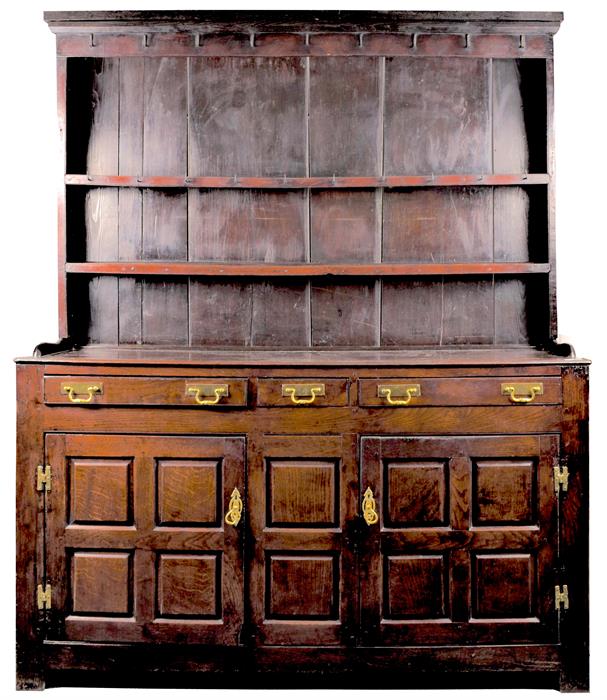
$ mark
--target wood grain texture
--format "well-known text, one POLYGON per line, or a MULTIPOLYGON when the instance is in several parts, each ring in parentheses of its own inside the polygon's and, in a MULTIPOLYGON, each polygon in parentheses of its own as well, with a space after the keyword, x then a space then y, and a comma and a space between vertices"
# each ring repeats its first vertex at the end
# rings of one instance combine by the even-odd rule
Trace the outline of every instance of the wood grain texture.
POLYGON ((319 347, 353 347, 375 346, 378 333, 379 318, 376 297, 376 285, 368 284, 343 284, 325 285, 311 284, 311 322, 312 346, 319 347))
POLYGON ((279 192, 224 190, 214 191, 192 190, 188 197, 188 260, 287 262, 305 261, 307 205, 303 191, 279 192))
POLYGON ((189 128, 189 171, 190 175, 279 176, 305 176, 304 62, 302 58, 271 58, 193 58, 190 62, 191 90, 191 116, 189 128))
POLYGON ((371 488, 379 508, 380 528, 369 527, 360 561, 366 573, 361 579, 362 635, 367 644, 404 645, 423 640, 427 643, 478 643, 497 635, 503 641, 556 640, 555 618, 550 606, 553 595, 550 582, 558 550, 551 536, 556 523, 556 503, 550 489, 553 454, 558 442, 551 436, 483 437, 362 437, 361 488, 371 488), (525 468, 537 481, 537 489, 524 480, 502 478, 498 461, 503 468, 525 468), (511 509, 520 509, 521 497, 533 500, 537 521, 517 520, 511 509), (492 518, 497 509, 501 518, 474 525, 472 515, 487 506, 492 518), (474 460, 484 463, 480 492, 478 474, 474 476, 474 460))
POLYGON ((364 57, 343 58, 343 57, 310 58, 309 132, 310 136, 310 175, 316 176, 351 175, 380 175, 382 154, 381 141, 380 59, 364 57))
POLYGON ((488 188, 434 188, 386 192, 384 196, 383 249, 383 262, 436 262, 493 261, 493 191, 488 188))
POLYGON ((384 123, 384 165, 386 175, 403 174, 460 173, 468 171, 479 172, 491 172, 491 130, 488 107, 490 97, 488 62, 483 60, 454 58, 447 61, 434 58, 391 58, 386 61, 386 97, 384 123))
POLYGON ((243 440, 238 438, 169 437, 110 435, 77 435, 55 434, 47 440, 48 458, 56 467, 53 488, 56 499, 46 527, 54 536, 47 550, 47 565, 53 584, 55 626, 48 630, 48 638, 87 641, 111 638, 121 642, 150 641, 173 643, 187 638, 197 644, 236 644, 243 620, 244 588, 241 531, 223 522, 233 488, 238 488, 245 498, 243 440), (125 453, 133 464, 133 525, 118 527, 111 521, 99 521, 94 526, 68 522, 66 507, 68 454, 72 462, 109 463, 124 460, 125 453), (191 468, 210 464, 215 478, 214 515, 213 522, 190 522, 188 518, 201 516, 192 511, 193 504, 207 498, 208 479, 200 479, 201 473, 191 468), (162 470, 176 468, 179 462, 184 471, 163 480, 162 470), (167 521, 160 525, 157 511, 159 498, 167 521))
POLYGON ((310 206, 311 262, 371 262, 375 260, 378 234, 377 211, 378 202, 375 191, 335 191, 326 190, 311 193, 310 206))

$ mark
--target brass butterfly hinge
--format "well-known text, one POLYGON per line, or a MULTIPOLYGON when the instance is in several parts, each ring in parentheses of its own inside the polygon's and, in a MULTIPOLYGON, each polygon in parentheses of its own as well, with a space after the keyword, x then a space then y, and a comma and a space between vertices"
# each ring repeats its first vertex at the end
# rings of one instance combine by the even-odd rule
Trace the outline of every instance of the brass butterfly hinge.
POLYGON ((39 584, 37 587, 37 605, 39 610, 51 609, 52 604, 52 589, 50 584, 44 584, 46 585, 39 584))
POLYGON ((568 587, 565 583, 563 586, 555 586, 555 608, 557 611, 569 609, 569 604, 568 587))
POLYGON ((36 472, 36 487, 37 491, 51 492, 52 483, 52 471, 50 465, 38 465, 36 472))
POLYGON ((568 488, 569 471, 567 466, 561 466, 558 464, 553 467, 554 481, 554 489, 556 494, 558 494, 562 491, 563 492, 567 492, 568 488))

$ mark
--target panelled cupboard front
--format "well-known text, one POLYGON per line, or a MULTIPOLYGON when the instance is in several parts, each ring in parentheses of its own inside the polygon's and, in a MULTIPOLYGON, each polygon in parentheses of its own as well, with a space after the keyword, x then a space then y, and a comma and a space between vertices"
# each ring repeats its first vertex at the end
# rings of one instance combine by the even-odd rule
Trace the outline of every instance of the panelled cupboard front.
MULTIPOLYGON (((557 339, 553 105, 553 38, 563 17, 559 13, 311 12, 81 12, 47 12, 45 18, 57 38, 57 101, 63 164, 58 210, 59 336, 17 361, 17 682, 20 689, 62 684, 209 684, 206 672, 244 688, 256 673, 345 674, 339 681, 351 686, 460 684, 459 672, 517 672, 511 682, 582 691, 588 687, 587 466, 588 364, 557 339)), ((478 674, 476 684, 507 682, 503 675, 478 674)))
POLYGON ((575 441, 583 415, 572 421, 572 398, 585 391, 586 376, 580 365, 430 369, 379 368, 272 370, 261 368, 193 368, 83 365, 59 362, 21 365, 19 382, 30 391, 31 411, 38 425, 39 443, 24 447, 26 460, 44 453, 44 469, 38 473, 36 498, 42 531, 34 561, 43 590, 51 591, 39 614, 47 670, 60 669, 67 663, 90 666, 103 643, 180 645, 194 667, 222 666, 200 648, 233 648, 236 668, 294 668, 309 652, 317 661, 325 655, 347 669, 359 650, 368 650, 363 663, 373 667, 387 650, 414 649, 428 668, 449 668, 453 648, 485 650, 467 666, 493 669, 515 650, 529 654, 515 665, 524 670, 559 668, 565 617, 579 593, 576 578, 567 576, 567 538, 573 535, 566 499, 578 499, 582 481, 565 447, 575 441), (452 406, 453 384, 466 387, 466 405, 452 406), (366 405, 387 386, 397 395, 366 405), (557 596, 565 590, 570 599, 566 611, 557 596), (413 386, 417 397, 397 398, 413 386), (216 401, 216 387, 224 387, 227 394, 216 401), (187 392, 193 384, 208 398, 187 392), (294 386, 297 396, 282 401, 294 386), (516 387, 512 398, 502 387, 516 387))

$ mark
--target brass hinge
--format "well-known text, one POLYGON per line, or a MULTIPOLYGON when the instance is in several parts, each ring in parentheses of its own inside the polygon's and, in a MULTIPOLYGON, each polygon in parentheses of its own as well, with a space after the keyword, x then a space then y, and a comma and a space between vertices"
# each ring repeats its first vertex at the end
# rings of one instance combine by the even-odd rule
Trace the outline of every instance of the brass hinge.
POLYGON ((555 587, 555 609, 558 611, 562 609, 567 610, 569 609, 569 604, 568 587, 566 583, 562 587, 557 585, 555 587))
POLYGON ((554 489, 556 494, 560 494, 560 491, 567 492, 568 488, 568 484, 569 472, 567 466, 560 466, 560 464, 556 464, 553 468, 554 478, 554 489))
POLYGON ((52 471, 50 465, 38 465, 36 473, 37 475, 37 484, 36 488, 38 492, 39 491, 50 492, 52 483, 52 471))
POLYGON ((52 593, 51 584, 44 584, 46 585, 39 584, 37 588, 37 604, 39 610, 50 609, 52 605, 51 597, 52 593))

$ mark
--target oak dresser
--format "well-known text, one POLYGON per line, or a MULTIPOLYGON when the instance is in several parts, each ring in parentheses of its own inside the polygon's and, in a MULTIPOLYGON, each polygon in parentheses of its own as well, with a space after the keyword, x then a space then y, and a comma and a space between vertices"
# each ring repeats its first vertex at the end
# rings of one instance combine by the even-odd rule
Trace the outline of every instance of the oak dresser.
POLYGON ((42 343, 31 357, 18 359, 17 567, 18 687, 32 688, 105 674, 107 680, 180 673, 203 685, 211 673, 238 679, 271 672, 365 675, 396 673, 402 688, 419 672, 438 682, 456 672, 534 673, 549 687, 582 691, 588 685, 587 514, 588 362, 557 341, 553 113, 553 41, 561 13, 309 12, 119 12, 46 12, 57 41, 57 97, 63 161, 59 202, 59 344, 42 343))

